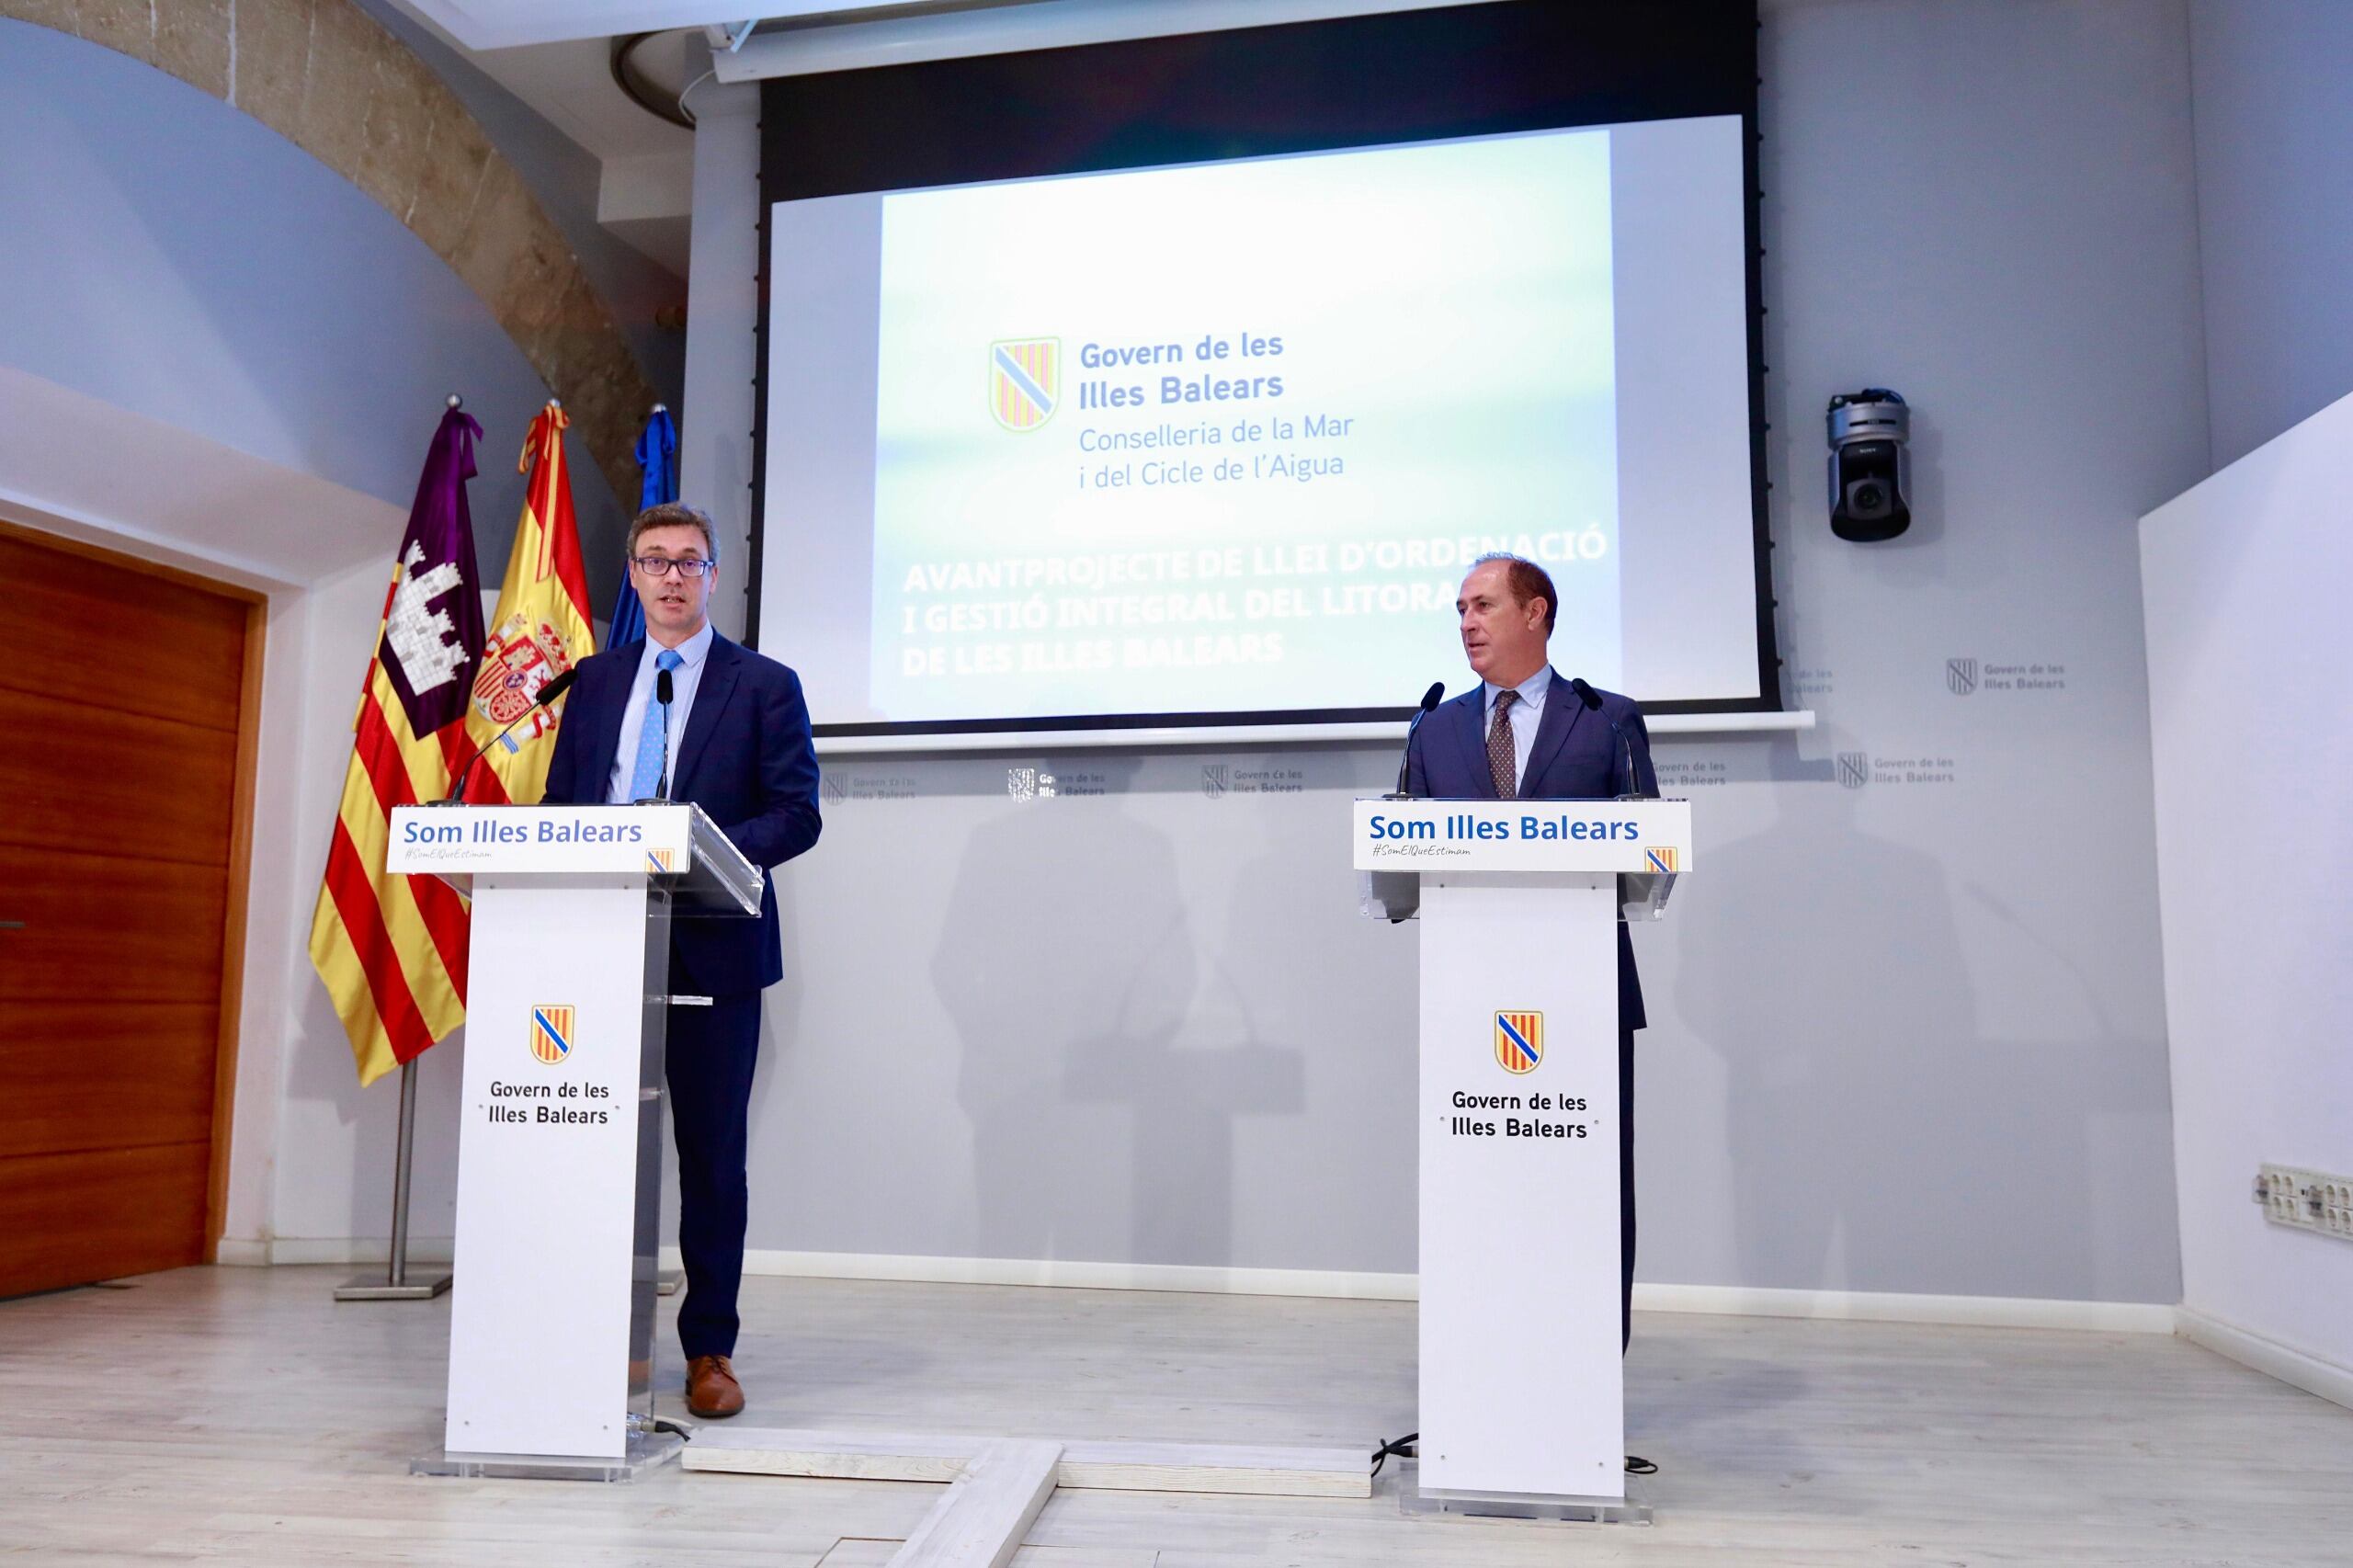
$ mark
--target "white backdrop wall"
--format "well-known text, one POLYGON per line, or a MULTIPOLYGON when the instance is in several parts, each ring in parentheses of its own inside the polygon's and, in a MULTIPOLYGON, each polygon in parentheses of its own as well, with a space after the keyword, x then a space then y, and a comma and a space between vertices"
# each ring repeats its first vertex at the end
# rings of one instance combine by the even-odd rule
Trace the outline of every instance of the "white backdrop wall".
MULTIPOLYGON (((2338 1399, 2353 1387, 2353 1245, 2269 1223, 2249 1196, 2257 1165, 2268 1161, 2353 1176, 2353 1065, 2344 1049, 2353 1008, 2353 835, 2346 829, 2342 781, 2353 767, 2353 708, 2344 686, 2353 652, 2342 599, 2353 574, 2353 538, 2343 526, 2345 496, 2353 494, 2353 397, 2345 397, 2151 514, 2141 524, 2165 961, 2186 1308, 2336 1369, 2338 1399)), ((2232 1348, 2266 1366, 2261 1346, 2232 1348)))
MULTIPOLYGON (((1643 1278, 1708 1284, 2172 1301, 2178 1289, 2134 518, 2207 472, 2187 17, 2178 0, 1865 0, 1770 8, 1763 39, 1769 458, 1790 698, 1824 715, 1810 736, 1662 744, 1665 781, 1700 801, 1699 865, 1671 921, 1637 937, 1652 1010, 1640 1081, 1643 1278), (1863 383, 1893 384, 1915 402, 1920 522, 1893 545, 1850 547, 1829 536, 1819 494, 1824 403, 1863 383)), ((1358 921, 1338 822, 1352 793, 1385 787, 1393 755, 1381 747, 835 761, 826 769, 824 840, 781 880, 790 977, 773 992, 755 1102, 753 1246, 768 1250, 1399 1273, 1413 1269, 1412 931, 1358 921), (1013 799, 1008 767, 1054 774, 1053 799, 1013 799)), ((325 1256, 368 1235, 385 1150, 335 1117, 328 1052, 313 1042, 295 1068, 280 1153, 280 1256, 325 1256)), ((699 178, 685 485, 699 460, 748 473, 749 408, 702 397, 703 331, 741 332, 739 300, 706 315, 705 261, 742 254, 752 192, 726 199, 699 178)), ((451 1062, 428 1056, 418 1229, 447 1229, 451 1062)), ((749 121, 719 116, 700 173, 742 164, 749 121)), ((767 649, 791 662, 792 628, 767 627, 767 649)))
POLYGON ((2353 182, 2353 9, 2326 0, 2196 0, 2191 7, 2194 97, 2213 460, 2233 466, 2146 519, 2142 530, 2153 684, 2186 1323, 2231 1352, 2341 1401, 2353 1397, 2353 1327, 2339 1308, 2353 1287, 2353 1255, 2340 1244, 2270 1228, 2245 1197, 2256 1161, 2353 1170, 2353 1131, 2342 1042, 2348 1005, 2341 958, 2349 930, 2342 833, 2328 815, 2348 763, 2341 617, 2328 597, 2347 579, 2342 529, 2329 525, 2353 482, 2342 457, 2353 427, 2353 319, 2342 303, 2353 270, 2353 215, 2341 195, 2353 182), (2223 801, 2258 815, 2266 841, 2297 843, 2311 858, 2294 901, 2223 899, 2230 871, 2196 835, 2200 813, 2223 801), (2200 718, 2213 702, 2261 705, 2235 718, 2247 744, 2227 778, 2196 743, 2200 718))

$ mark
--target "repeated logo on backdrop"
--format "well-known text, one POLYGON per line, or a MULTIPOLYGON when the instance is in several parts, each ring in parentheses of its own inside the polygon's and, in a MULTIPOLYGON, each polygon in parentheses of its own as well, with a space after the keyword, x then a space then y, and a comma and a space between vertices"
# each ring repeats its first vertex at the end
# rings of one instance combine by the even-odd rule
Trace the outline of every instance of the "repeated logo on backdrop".
POLYGON ((1012 800, 1020 801, 1054 798, 1057 793, 1057 779, 1053 774, 1032 767, 1008 767, 1007 772, 1007 793, 1012 800))

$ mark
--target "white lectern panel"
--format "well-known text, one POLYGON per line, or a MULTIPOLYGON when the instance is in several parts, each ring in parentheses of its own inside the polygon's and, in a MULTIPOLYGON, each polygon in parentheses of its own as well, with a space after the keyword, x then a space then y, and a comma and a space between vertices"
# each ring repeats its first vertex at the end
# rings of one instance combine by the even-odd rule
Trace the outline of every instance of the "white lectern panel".
POLYGON ((1419 1480, 1425 1491, 1623 1498, 1615 874, 1424 874, 1421 897, 1419 1480))
POLYGON ((476 878, 465 1050, 446 1446, 453 1452, 620 1457, 626 1448, 642 1028, 645 1006, 647 875, 635 874, 550 878, 495 873, 476 878))

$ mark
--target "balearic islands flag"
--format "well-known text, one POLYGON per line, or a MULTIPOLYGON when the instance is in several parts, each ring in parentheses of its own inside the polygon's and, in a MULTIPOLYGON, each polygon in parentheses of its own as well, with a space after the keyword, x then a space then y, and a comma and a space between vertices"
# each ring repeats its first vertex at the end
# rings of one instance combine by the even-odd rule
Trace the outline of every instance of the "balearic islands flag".
POLYGON ((488 748, 469 786, 468 799, 478 803, 537 803, 542 797, 559 711, 530 709, 541 685, 595 652, 590 606, 563 452, 563 433, 570 421, 552 400, 532 422, 517 469, 530 475, 518 528, 472 691, 468 724, 476 741, 488 748), (528 712, 529 716, 503 739, 494 739, 506 725, 528 712))
POLYGON ((464 483, 476 473, 472 449, 482 426, 454 407, 444 415, 430 448, 401 546, 356 721, 356 737, 310 938, 309 952, 347 1030, 363 1085, 421 1053, 463 1021, 470 915, 459 896, 438 880, 385 874, 390 809, 445 796, 450 769, 471 748, 463 723, 483 636, 479 582, 464 483))

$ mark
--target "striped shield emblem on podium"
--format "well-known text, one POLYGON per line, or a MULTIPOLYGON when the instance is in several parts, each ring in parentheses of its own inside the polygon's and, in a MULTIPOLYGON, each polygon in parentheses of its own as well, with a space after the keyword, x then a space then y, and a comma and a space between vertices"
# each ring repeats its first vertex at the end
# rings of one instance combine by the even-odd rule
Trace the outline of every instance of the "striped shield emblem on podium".
POLYGON ((1499 1011, 1495 1014, 1495 1051, 1497 1062, 1506 1071, 1517 1075, 1531 1072, 1540 1063, 1542 1050, 1542 1020, 1540 1013, 1529 1011, 1499 1011))
POLYGON ((548 1064, 560 1064, 567 1059, 573 1048, 575 1007, 570 1005, 539 1005, 532 1009, 529 1048, 536 1060, 548 1064))

